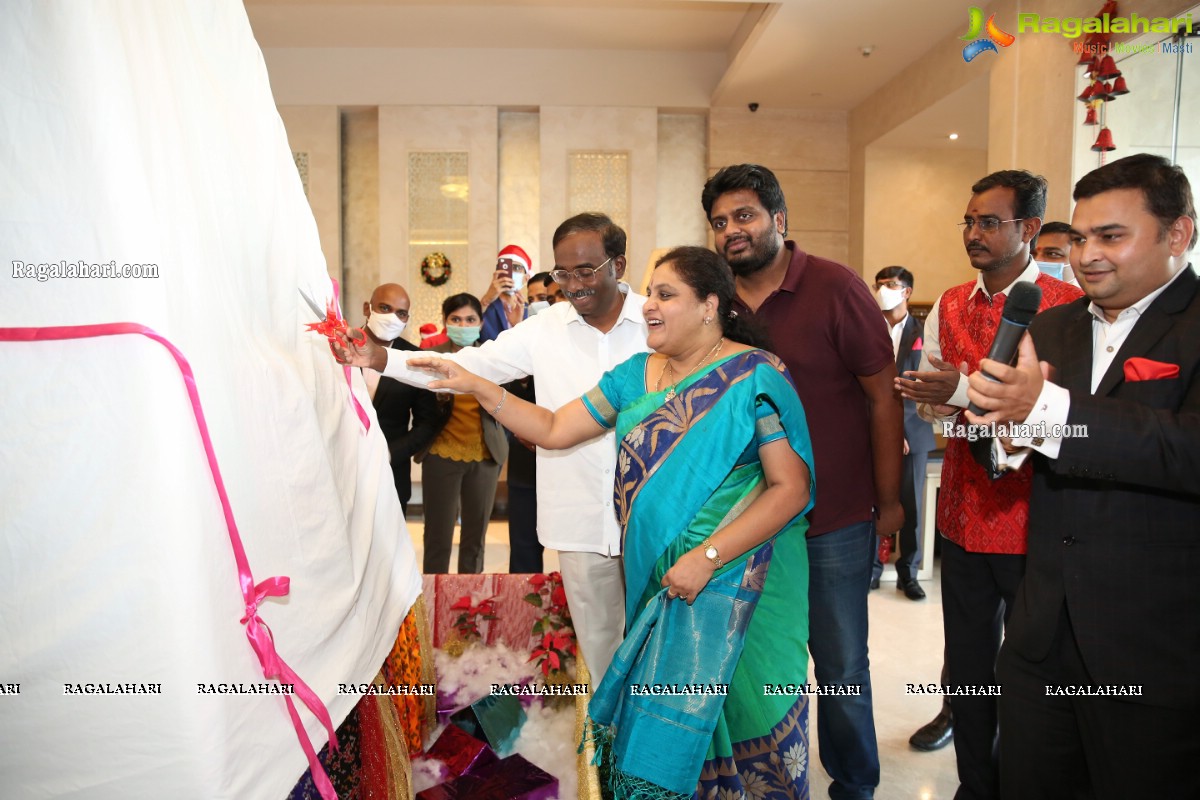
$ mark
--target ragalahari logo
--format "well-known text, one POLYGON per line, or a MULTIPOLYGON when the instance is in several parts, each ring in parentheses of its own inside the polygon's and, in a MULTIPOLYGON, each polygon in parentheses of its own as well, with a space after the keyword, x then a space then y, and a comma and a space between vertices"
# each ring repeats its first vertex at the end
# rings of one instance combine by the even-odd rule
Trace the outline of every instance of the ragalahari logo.
POLYGON ((959 39, 969 42, 963 49, 964 61, 969 62, 982 53, 986 51, 998 52, 997 45, 1001 47, 1007 47, 1015 41, 1015 36, 1000 29, 995 23, 994 14, 988 17, 985 26, 983 11, 977 7, 970 7, 969 12, 969 23, 968 32, 959 39), (985 37, 981 38, 982 33, 986 33, 985 37))

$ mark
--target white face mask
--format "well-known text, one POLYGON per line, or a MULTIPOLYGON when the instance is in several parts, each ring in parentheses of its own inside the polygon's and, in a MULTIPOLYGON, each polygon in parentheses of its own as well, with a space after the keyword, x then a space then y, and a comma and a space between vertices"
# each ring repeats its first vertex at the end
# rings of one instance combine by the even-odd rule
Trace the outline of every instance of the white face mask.
POLYGON ((400 337, 405 329, 407 323, 399 319, 395 313, 380 313, 372 312, 367 321, 368 328, 375 336, 381 340, 390 342, 400 337))
POLYGON ((511 274, 513 285, 512 292, 518 292, 525 286, 526 278, 526 273, 522 270, 518 269, 514 269, 511 274))
POLYGON ((1036 261, 1037 266, 1041 272, 1059 280, 1065 280, 1064 275, 1069 275, 1069 264, 1065 263, 1060 263, 1036 261))
POLYGON ((876 293, 877 302, 882 311, 889 311, 900 305, 905 299, 905 289, 894 289, 884 286, 880 286, 876 293))
POLYGON ((536 301, 529 304, 527 310, 527 315, 531 317, 551 306, 548 301, 536 301))

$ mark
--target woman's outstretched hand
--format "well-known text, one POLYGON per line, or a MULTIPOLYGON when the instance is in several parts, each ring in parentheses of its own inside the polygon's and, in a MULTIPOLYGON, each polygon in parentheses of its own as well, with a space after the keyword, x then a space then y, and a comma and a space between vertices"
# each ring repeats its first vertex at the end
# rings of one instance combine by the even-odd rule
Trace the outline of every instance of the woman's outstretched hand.
POLYGON ((407 364, 410 369, 417 369, 440 377, 427 385, 430 390, 447 390, 467 394, 473 394, 486 386, 487 382, 453 361, 432 356, 422 356, 408 359, 407 364))
POLYGON ((667 571, 662 580, 661 585, 666 588, 668 597, 672 599, 684 599, 690 606, 710 580, 715 571, 715 565, 698 549, 692 549, 678 558, 675 564, 667 571))
POLYGON ((330 341, 330 347, 336 361, 340 364, 356 367, 372 368, 382 372, 387 362, 387 355, 384 349, 365 336, 358 342, 351 340, 346 333, 336 332, 336 341, 330 341))

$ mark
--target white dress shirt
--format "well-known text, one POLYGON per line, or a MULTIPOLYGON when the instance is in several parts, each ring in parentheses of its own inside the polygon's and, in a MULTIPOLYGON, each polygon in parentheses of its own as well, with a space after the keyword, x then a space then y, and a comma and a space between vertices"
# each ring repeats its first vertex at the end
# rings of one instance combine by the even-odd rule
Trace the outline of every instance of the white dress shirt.
MULTIPOLYGON (((531 375, 535 379, 536 404, 554 411, 597 385, 603 374, 636 354, 647 351, 647 327, 641 311, 646 299, 622 283, 619 287, 625 296, 620 316, 607 334, 587 324, 568 302, 558 302, 478 347, 443 355, 484 378, 502 384, 531 375)), ((621 553, 620 532, 612 502, 616 451, 615 434, 610 430, 597 438, 566 450, 550 451, 537 448, 538 535, 542 545, 559 550, 592 552, 612 556, 621 553)), ((385 376, 423 387, 432 379, 428 375, 407 369, 406 359, 424 354, 389 350, 385 376)))
MULTIPOLYGON (((1093 302, 1087 307, 1092 316, 1092 360, 1091 393, 1095 392, 1118 352, 1146 309, 1189 267, 1185 266, 1163 285, 1120 313, 1115 321, 1109 323, 1102 309, 1093 302)), ((1045 381, 1041 392, 1025 422, 1048 433, 1064 431, 1070 408, 1070 391, 1049 381, 1045 381)), ((1013 444, 1019 447, 1030 447, 1053 459, 1058 458, 1063 436, 1048 435, 1043 437, 1014 437, 1013 444)), ((1017 467, 1023 461, 1027 451, 1008 456, 1007 460, 1011 469, 1015 459, 1017 467)))
POLYGON ((890 326, 890 334, 893 347, 893 358, 898 357, 899 347, 903 332, 904 327, 908 318, 908 313, 899 322, 894 325, 890 326))
MULTIPOLYGON (((936 371, 930 362, 931 357, 941 359, 942 353, 940 346, 940 307, 944 292, 937 299, 926 319, 924 335, 924 345, 920 368, 921 372, 936 371)), ((960 374, 956 391, 946 403, 964 410, 970 403, 967 396, 968 376, 960 374)), ((1041 271, 1035 262, 1031 258, 1027 266, 1015 280, 1001 291, 1008 297, 1017 282, 1024 281, 1035 282, 1041 271)), ((953 418, 957 413, 945 416, 937 415, 929 404, 918 404, 918 413, 922 419, 937 424, 953 418)), ((968 300, 972 300, 977 292, 983 292, 989 299, 993 296, 986 291, 981 271, 977 277, 975 287, 968 296, 968 300)))

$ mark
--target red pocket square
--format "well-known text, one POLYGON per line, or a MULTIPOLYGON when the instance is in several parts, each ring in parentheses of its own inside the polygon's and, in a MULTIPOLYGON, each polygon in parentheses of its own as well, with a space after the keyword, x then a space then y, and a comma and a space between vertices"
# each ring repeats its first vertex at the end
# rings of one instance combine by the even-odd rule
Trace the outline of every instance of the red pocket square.
POLYGON ((1176 378, 1180 375, 1180 367, 1175 364, 1160 362, 1140 357, 1128 358, 1124 363, 1124 377, 1127 382, 1176 378))
POLYGON ((923 339, 919 337, 914 343, 912 349, 914 351, 921 351, 923 348, 923 339))

